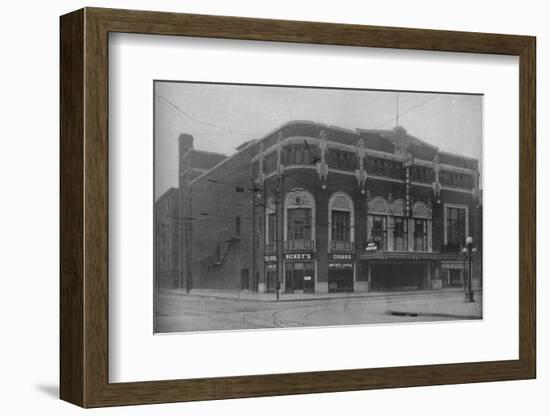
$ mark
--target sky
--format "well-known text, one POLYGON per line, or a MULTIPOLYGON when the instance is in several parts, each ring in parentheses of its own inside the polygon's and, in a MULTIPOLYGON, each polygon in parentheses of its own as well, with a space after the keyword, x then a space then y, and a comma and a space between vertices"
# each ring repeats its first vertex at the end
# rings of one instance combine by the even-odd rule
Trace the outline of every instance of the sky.
POLYGON ((412 135, 436 146, 441 150, 477 158, 482 166, 482 95, 434 93, 336 89, 195 83, 156 81, 154 90, 155 110, 154 118, 155 134, 155 197, 157 198, 170 187, 177 187, 178 175, 177 139, 180 133, 187 133, 194 136, 194 145, 196 149, 229 154, 234 152, 236 147, 247 140, 260 138, 290 120, 308 120, 350 129, 391 129, 396 126, 396 114, 400 125, 412 135))

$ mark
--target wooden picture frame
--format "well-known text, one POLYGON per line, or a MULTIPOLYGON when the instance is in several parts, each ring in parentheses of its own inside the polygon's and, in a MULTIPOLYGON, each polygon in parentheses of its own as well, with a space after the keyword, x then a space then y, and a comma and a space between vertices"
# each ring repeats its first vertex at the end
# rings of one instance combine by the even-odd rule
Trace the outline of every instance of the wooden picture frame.
POLYGON ((535 111, 536 42, 535 37, 291 21, 92 8, 86 8, 62 16, 60 22, 60 67, 61 198, 60 231, 60 395, 62 399, 83 407, 93 407, 328 392, 536 378, 536 315, 535 263, 536 244, 535 111), (520 69, 519 90, 520 217, 519 290, 519 360, 514 360, 347 370, 123 383, 110 383, 108 377, 108 68, 108 36, 110 32, 321 44, 508 55, 518 56, 520 69))

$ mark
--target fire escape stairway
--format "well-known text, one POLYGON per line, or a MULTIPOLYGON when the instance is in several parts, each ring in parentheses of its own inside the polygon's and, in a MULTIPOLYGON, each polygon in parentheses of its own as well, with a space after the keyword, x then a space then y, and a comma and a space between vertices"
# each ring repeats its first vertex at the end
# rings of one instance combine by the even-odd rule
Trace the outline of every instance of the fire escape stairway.
POLYGON ((227 239, 222 239, 217 242, 215 250, 213 257, 213 261, 210 267, 217 268, 221 268, 224 264, 226 258, 231 247, 233 243, 240 241, 239 237, 234 236, 227 239))

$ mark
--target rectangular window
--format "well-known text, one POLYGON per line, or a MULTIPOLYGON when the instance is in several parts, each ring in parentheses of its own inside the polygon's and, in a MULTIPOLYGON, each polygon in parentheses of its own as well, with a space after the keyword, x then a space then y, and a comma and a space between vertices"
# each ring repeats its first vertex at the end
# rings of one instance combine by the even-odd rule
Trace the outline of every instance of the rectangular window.
POLYGON ((269 154, 265 157, 264 164, 264 173, 268 174, 276 170, 277 168, 277 152, 275 151, 269 154))
POLYGON ((446 209, 446 239, 448 248, 458 249, 465 244, 466 236, 466 209, 462 208, 448 207, 446 209))
POLYGON ((161 258, 161 270, 166 271, 170 269, 168 253, 162 253, 161 258))
POLYGON ((350 212, 344 211, 332 210, 331 215, 331 237, 333 241, 351 241, 351 235, 350 230, 351 226, 350 219, 350 212))
POLYGON ((314 159, 317 160, 317 155, 320 155, 320 150, 317 146, 313 145, 299 144, 287 146, 283 148, 283 164, 287 165, 302 164, 313 164, 314 159))
POLYGON ((311 208, 293 208, 287 210, 287 240, 312 240, 312 223, 311 208))
POLYGON ((297 146, 294 148, 295 154, 295 163, 298 164, 302 164, 304 163, 303 156, 303 146, 297 146))
POLYGON ((383 250, 387 250, 387 242, 386 238, 387 234, 387 220, 386 216, 374 215, 372 217, 372 223, 371 236, 372 240, 377 241, 379 249, 383 250))
POLYGON ((163 230, 161 234, 160 243, 160 249, 163 250, 167 250, 168 248, 168 236, 167 232, 163 230))
POLYGON ((241 232, 241 223, 240 218, 238 215, 235 219, 235 234, 236 236, 240 236, 241 232))
POLYGON ((394 227, 393 231, 394 243, 394 251, 408 251, 408 228, 407 219, 400 217, 394 217, 394 227))
POLYGON ((327 153, 327 161, 330 168, 349 171, 354 171, 357 167, 357 156, 353 153, 341 150, 335 149, 329 149, 327 153))
POLYGON ((303 148, 303 160, 305 164, 312 164, 313 160, 313 152, 315 151, 315 147, 307 146, 304 145, 303 148))
POLYGON ((283 160, 283 164, 288 165, 290 165, 294 163, 293 156, 294 158, 294 152, 292 147, 284 147, 282 150, 283 160))
POLYGON ((427 251, 427 220, 423 219, 419 219, 415 218, 414 220, 414 251, 427 251))

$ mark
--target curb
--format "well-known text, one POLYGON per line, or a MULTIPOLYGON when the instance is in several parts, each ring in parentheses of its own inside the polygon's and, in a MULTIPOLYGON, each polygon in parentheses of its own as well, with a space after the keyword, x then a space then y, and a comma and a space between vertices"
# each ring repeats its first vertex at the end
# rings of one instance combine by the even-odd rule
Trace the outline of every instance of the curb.
MULTIPOLYGON (((202 298, 211 298, 223 300, 233 300, 249 302, 270 302, 274 303, 287 302, 294 302, 323 300, 339 300, 344 299, 375 298, 392 297, 407 296, 420 296, 426 294, 452 294, 461 293, 463 290, 433 290, 429 291, 422 291, 400 292, 394 293, 388 292, 384 292, 372 294, 373 292, 348 296, 329 296, 305 298, 285 299, 283 297, 278 300, 274 299, 244 298, 226 296, 222 296, 214 294, 182 293, 175 293, 175 295, 202 298)), ((445 316, 450 317, 458 316, 463 317, 462 315, 452 315, 440 314, 431 316, 445 316)), ((479 316, 465 319, 480 319, 479 316)), ((422 314, 422 316, 430 316, 427 314, 422 314)), ((480 292, 480 290, 478 289, 473 292, 480 292)), ((401 313, 398 311, 394 311, 392 312, 401 313)), ((409 312, 402 312, 406 314, 409 312)))
POLYGON ((402 316, 417 317, 421 316, 428 317, 449 318, 453 319, 476 320, 481 320, 483 316, 471 315, 465 315, 453 314, 441 313, 419 312, 397 311, 393 310, 389 310, 385 313, 396 316, 402 316))

